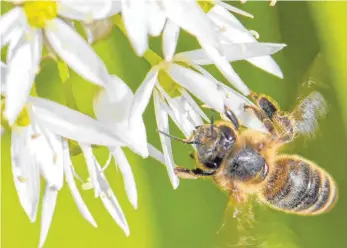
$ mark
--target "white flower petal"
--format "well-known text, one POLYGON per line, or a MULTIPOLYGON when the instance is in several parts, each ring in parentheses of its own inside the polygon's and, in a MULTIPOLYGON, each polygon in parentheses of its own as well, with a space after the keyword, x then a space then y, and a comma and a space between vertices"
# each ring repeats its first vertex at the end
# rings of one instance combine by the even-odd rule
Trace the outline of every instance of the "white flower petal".
POLYGON ((88 171, 91 181, 92 185, 94 189, 94 195, 95 197, 99 197, 101 192, 101 187, 98 180, 98 174, 96 166, 95 168, 95 163, 91 146, 85 144, 79 143, 80 146, 86 161, 88 171))
POLYGON ((168 71, 171 76, 176 82, 180 84, 200 99, 204 103, 220 112, 222 112, 224 109, 223 95, 221 93, 215 83, 202 75, 190 69, 188 69, 176 64, 172 64, 168 71))
POLYGON ((171 0, 162 0, 162 3, 165 9, 167 17, 177 24, 179 26, 184 29, 198 38, 200 42, 204 42, 213 46, 218 46, 218 42, 214 28, 213 24, 206 15, 200 7, 195 0, 187 0, 183 1, 171 0))
POLYGON ((115 221, 120 226, 127 236, 129 236, 130 232, 125 216, 116 197, 111 188, 103 172, 101 167, 95 158, 92 154, 94 161, 94 166, 97 172, 97 179, 100 186, 100 188, 101 192, 100 197, 105 207, 115 221))
MULTIPOLYGON (((175 190, 177 188, 179 184, 179 180, 177 176, 175 175, 174 170, 175 165, 174 163, 171 145, 171 142, 169 138, 161 134, 160 133, 160 138, 163 151, 165 160, 165 164, 167 168, 170 180, 175 190)), ((169 133, 168 119, 168 115, 163 109, 161 106, 161 100, 158 92, 155 89, 154 94, 154 104, 158 130, 162 131, 166 133, 169 133)))
POLYGON ((251 18, 253 18, 255 17, 251 14, 247 12, 237 8, 233 6, 228 4, 221 1, 217 1, 216 4, 222 7, 223 7, 228 10, 235 13, 251 18))
POLYGON ((120 147, 115 147, 114 149, 110 148, 110 150, 115 160, 116 164, 120 170, 122 174, 124 182, 124 184, 128 198, 134 208, 137 209, 138 199, 137 190, 135 181, 133 173, 130 165, 123 151, 120 147))
POLYGON ((148 47, 147 28, 147 12, 145 0, 122 0, 122 16, 127 33, 133 47, 137 55, 142 56, 148 47))
POLYGON ((42 202, 42 207, 41 224, 40 239, 39 244, 39 248, 43 247, 44 244, 46 240, 47 236, 52 220, 55 209, 58 192, 56 189, 51 188, 46 185, 45 191, 42 202))
POLYGON ((215 64, 217 67, 226 78, 231 84, 245 95, 248 95, 250 92, 247 86, 242 80, 236 72, 235 72, 225 56, 220 54, 216 48, 207 44, 202 44, 201 42, 201 45, 207 54, 215 64))
POLYGON ((166 164, 164 156, 159 150, 152 145, 148 143, 148 148, 150 156, 152 157, 163 164, 164 165, 166 164))
POLYGON ((153 88, 157 81, 158 70, 156 68, 149 71, 144 80, 138 88, 135 93, 132 106, 130 111, 131 115, 129 121, 129 122, 133 122, 133 119, 143 115, 144 112, 149 102, 150 98, 152 94, 153 88))
POLYGON ((158 1, 149 1, 148 3, 147 1, 148 18, 148 31, 150 35, 155 36, 159 36, 162 31, 163 30, 166 19, 165 13, 163 11, 160 6, 160 2, 158 1))
POLYGON ((108 146, 114 146, 126 144, 127 141, 122 132, 116 129, 112 130, 98 121, 88 116, 67 107, 46 99, 34 97, 30 97, 29 101, 32 105, 33 118, 36 118, 44 126, 52 132, 63 137, 84 143, 108 146))
POLYGON ((32 131, 30 126, 23 128, 14 127, 12 130, 11 151, 12 169, 14 180, 15 185, 19 198, 21 205, 28 216, 31 222, 35 222, 36 218, 40 194, 40 177, 39 168, 36 162, 29 152, 31 148, 28 144, 28 140, 31 139, 32 131))
MULTIPOLYGON (((217 5, 212 9, 215 13, 223 17, 227 20, 224 24, 225 30, 222 35, 227 38, 231 42, 241 43, 246 42, 257 42, 256 38, 248 31, 236 17, 222 7, 217 5), (229 24, 232 23, 232 25, 229 24)), ((275 61, 269 56, 262 56, 261 58, 253 59, 248 59, 249 62, 262 69, 272 74, 281 78, 284 77, 279 67, 275 61)))
POLYGON ((30 145, 32 148, 33 156, 35 156, 36 160, 40 167, 40 171, 42 176, 46 180, 47 186, 53 189, 60 190, 63 185, 63 152, 62 141, 61 137, 53 134, 46 129, 40 128, 36 126, 35 129, 37 133, 38 137, 29 140, 30 145))
POLYGON ((167 106, 165 102, 161 102, 161 107, 168 113, 175 123, 179 128, 185 135, 185 136, 189 136, 194 129, 195 129, 193 124, 190 121, 188 117, 188 112, 183 108, 181 100, 185 100, 181 97, 171 98, 164 90, 160 85, 157 85, 157 88, 162 96, 164 96, 164 97, 167 102, 169 106, 167 106))
POLYGON ((29 41, 23 33, 22 37, 13 50, 11 58, 8 62, 8 69, 6 77, 6 104, 5 115, 7 118, 10 125, 14 123, 19 113, 20 113, 26 102, 36 75, 40 61, 42 45, 42 38, 40 30, 33 32, 29 41))
POLYGON ((98 95, 94 99, 93 106, 95 114, 97 119, 105 123, 112 125, 115 123, 120 123, 127 124, 132 103, 134 97, 133 93, 127 84, 126 84, 119 78, 114 75, 110 75, 109 78, 108 83, 106 88, 100 91, 98 95))
POLYGON ((210 122, 209 118, 207 116, 201 109, 195 101, 186 90, 183 89, 181 92, 183 96, 190 105, 198 115, 202 117, 205 121, 210 122))
POLYGON ((0 84, 0 93, 1 95, 5 95, 6 93, 6 79, 7 71, 8 69, 6 64, 4 64, 1 60, 0 62, 0 81, 1 79, 0 84))
POLYGON ((121 10, 121 3, 118 1, 107 0, 105 1, 77 1, 65 0, 61 0, 57 2, 58 12, 61 16, 74 20, 79 20, 89 22, 96 20, 104 19, 116 14, 118 14, 121 10))
POLYGON ((106 19, 95 21, 91 23, 82 23, 83 30, 87 37, 88 44, 92 44, 97 41, 102 40, 108 37, 112 31, 114 26, 112 22, 111 18, 107 19, 106 19))
POLYGON ((251 58, 247 61, 259 68, 282 79, 283 78, 283 74, 279 66, 274 59, 270 56, 263 56, 261 57, 251 58))
POLYGON ((25 15, 21 7, 15 7, 15 8, 1 16, 0 19, 0 48, 1 48, 8 44, 12 38, 14 33, 21 29, 23 29, 23 25, 24 27, 26 23, 25 15))
MULTIPOLYGON (((275 53, 279 51, 285 47, 285 44, 271 43, 262 43, 254 42, 252 43, 234 43, 222 44, 221 47, 222 52, 229 62, 240 60, 249 59, 258 59, 259 56, 263 56, 260 58, 265 58, 264 55, 270 55, 275 53)), ((177 61, 181 60, 184 61, 191 61, 197 64, 201 65, 205 65, 214 64, 211 57, 210 58, 203 49, 197 49, 189 51, 180 53, 175 55, 175 60, 177 61)))
POLYGON ((70 189, 70 191, 79 210, 83 217, 95 227, 97 227, 97 225, 93 217, 88 208, 84 202, 82 197, 77 187, 74 179, 73 170, 73 165, 70 156, 69 149, 67 141, 63 141, 63 149, 64 155, 63 153, 64 163, 64 170, 66 181, 70 189))
POLYGON ((144 158, 148 157, 147 141, 146 128, 142 117, 140 116, 137 118, 133 118, 132 122, 129 123, 128 133, 129 133, 131 138, 129 141, 129 148, 140 155, 144 158))
POLYGON ((166 23, 163 34, 162 39, 163 37, 163 49, 164 57, 166 61, 171 61, 175 52, 179 36, 180 27, 170 20, 169 19, 166 23))
POLYGON ((50 21, 50 22, 45 29, 45 33, 51 45, 57 54, 74 70, 83 77, 93 83, 104 87, 107 82, 108 78, 108 72, 105 65, 102 61, 89 45, 73 28, 63 21, 57 18, 50 21))

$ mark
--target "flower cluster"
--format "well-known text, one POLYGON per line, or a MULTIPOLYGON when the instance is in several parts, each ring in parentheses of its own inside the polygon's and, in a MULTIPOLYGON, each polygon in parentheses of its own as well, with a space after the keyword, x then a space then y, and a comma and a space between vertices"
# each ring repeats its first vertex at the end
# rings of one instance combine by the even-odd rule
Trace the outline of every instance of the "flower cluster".
POLYGON ((84 155, 90 179, 82 185, 84 189, 92 188, 114 220, 128 236, 130 231, 124 214, 104 174, 106 167, 102 168, 93 153, 93 146, 106 146, 123 175, 126 192, 133 207, 137 209, 137 188, 131 168, 122 147, 128 147, 134 152, 144 157, 152 156, 166 165, 171 183, 175 189, 180 182, 174 172, 175 164, 169 138, 161 135, 162 152, 147 142, 146 131, 142 116, 153 94, 157 129, 169 133, 169 116, 186 137, 197 127, 209 119, 200 107, 201 103, 223 114, 224 106, 228 106, 237 116, 243 125, 253 129, 265 130, 259 120, 251 113, 244 111, 244 104, 254 104, 246 98, 250 91, 230 63, 239 60, 245 60, 261 69, 278 77, 283 76, 279 67, 271 56, 286 45, 281 44, 257 42, 254 31, 247 30, 233 14, 237 14, 252 18, 252 15, 219 0, 209 1, 181 0, 160 0, 84 1, 62 0, 58 1, 15 1, 11 10, 1 16, 0 23, 1 48, 7 47, 7 57, 1 64, 1 113, 2 121, 1 134, 5 127, 12 132, 11 150, 13 177, 21 205, 31 221, 35 221, 40 199, 40 178, 44 178, 46 185, 42 205, 40 248, 44 244, 54 212, 58 192, 66 180, 78 208, 85 219, 96 227, 96 222, 80 195, 75 179, 81 180, 75 171, 71 159, 72 149, 77 146, 84 155), (93 102, 95 119, 61 104, 35 96, 32 90, 35 78, 39 71, 43 53, 48 53, 56 62, 67 66, 88 81, 100 87, 93 102), (118 76, 109 73, 103 61, 89 44, 106 36, 111 28, 118 28, 128 37, 137 55, 145 58, 152 67, 134 93, 118 76), (175 52, 181 28, 196 38, 202 48, 180 53, 175 52), (162 37, 163 59, 148 47, 148 35, 162 37), (235 89, 220 82, 202 66, 214 64, 235 89), (86 41, 76 27, 77 23, 82 25, 87 37, 86 41))

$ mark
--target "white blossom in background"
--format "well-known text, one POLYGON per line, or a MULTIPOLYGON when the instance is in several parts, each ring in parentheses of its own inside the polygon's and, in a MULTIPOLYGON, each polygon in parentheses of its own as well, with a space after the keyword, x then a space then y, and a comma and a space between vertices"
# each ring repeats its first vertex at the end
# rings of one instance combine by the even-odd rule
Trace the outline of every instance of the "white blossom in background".
MULTIPOLYGON (((230 12, 232 12, 253 18, 252 15, 244 11, 238 9, 224 2, 216 0, 217 1, 207 1, 208 5, 213 3, 214 6, 208 11, 207 16, 213 24, 216 30, 215 35, 219 42, 218 46, 213 46, 209 43, 202 40, 198 40, 202 48, 201 50, 191 51, 184 53, 184 56, 193 62, 200 65, 207 65, 214 64, 231 84, 243 94, 247 96, 250 92, 247 86, 234 70, 231 64, 234 50, 229 50, 229 45, 247 43, 257 43, 257 39, 253 37, 254 32, 247 30, 235 16, 230 12)), ((247 59, 247 61, 260 68, 272 74, 281 78, 284 77, 277 63, 268 55, 265 56, 260 56, 247 59)), ((178 35, 165 39, 165 34, 164 32, 163 49, 164 56, 169 62, 172 58, 178 41, 178 35)))
MULTIPOLYGON (((223 113, 225 104, 231 108, 239 118, 242 124, 253 129, 264 130, 263 126, 253 113, 245 112, 243 108, 245 104, 254 104, 248 99, 217 80, 200 66, 195 64, 183 53, 173 57, 173 62, 164 61, 153 67, 135 93, 133 104, 131 108, 129 120, 143 113, 153 92, 155 112, 158 130, 169 133, 169 115, 187 138, 195 128, 203 123, 202 119, 208 120, 208 118, 190 95, 188 91, 194 95, 209 107, 223 113), (163 88, 168 87, 179 92, 178 96, 172 96, 163 88), (165 79, 159 75, 168 75, 165 79), (190 66, 194 69, 186 68, 190 66), (186 65, 182 67, 182 63, 186 65)), ((260 43, 245 43, 243 44, 228 44, 227 48, 230 53, 230 61, 238 60, 271 54, 280 50, 285 46, 282 44, 260 43)), ((172 152, 170 139, 160 134, 160 138, 165 161, 171 182, 175 188, 178 184, 178 180, 174 172, 175 165, 172 152)), ((206 59, 205 55, 203 51, 198 50, 192 52, 198 57, 206 59)))
POLYGON ((39 247, 43 247, 54 213, 58 192, 62 188, 65 178, 75 202, 83 217, 95 227, 96 223, 79 193, 75 180, 76 175, 70 157, 69 147, 67 139, 76 141, 80 146, 84 155, 94 191, 95 197, 99 197, 107 210, 126 235, 129 235, 129 228, 123 212, 98 162, 93 154, 91 144, 112 147, 126 146, 128 141, 127 134, 115 128, 111 129, 100 122, 71 109, 46 99, 31 97, 26 107, 30 122, 27 126, 13 126, 11 146, 12 168, 15 185, 21 205, 31 221, 35 222, 40 198, 40 175, 46 183, 45 191, 42 201, 41 228, 39 247))
MULTIPOLYGON (((82 14, 79 11, 81 7, 79 1, 63 0, 64 5, 68 7, 68 14, 62 13, 66 16, 72 19, 79 20, 86 22, 90 19, 97 20, 103 19, 115 14, 121 13, 123 22, 129 39, 136 53, 141 56, 145 53, 148 48, 148 35, 158 36, 163 32, 163 45, 166 49, 174 51, 175 47, 172 47, 169 40, 178 38, 180 27, 197 38, 199 41, 218 47, 218 42, 213 24, 195 0, 130 0, 108 1, 92 1, 97 10, 103 9, 103 14, 96 15, 94 9, 90 8, 82 14)), ((91 36, 89 40, 94 40, 91 36)), ((82 8, 85 10, 88 8, 82 8)))
MULTIPOLYGON (((27 1, 14 8, 0 17, 0 37, 1 43, 0 49, 9 44, 6 62, 8 68, 6 78, 6 108, 4 113, 10 125, 14 123, 16 119, 26 102, 33 84, 36 75, 39 69, 42 54, 43 44, 46 43, 48 49, 51 49, 77 73, 89 81, 100 86, 105 86, 108 82, 108 72, 103 62, 84 39, 74 29, 74 28, 59 17, 65 17, 69 18, 69 13, 74 11, 64 4, 65 1, 27 1)), ((80 13, 89 13, 89 5, 94 2, 87 2, 82 5, 80 1, 79 9, 80 13)), ((103 11, 94 7, 95 17, 103 11)))

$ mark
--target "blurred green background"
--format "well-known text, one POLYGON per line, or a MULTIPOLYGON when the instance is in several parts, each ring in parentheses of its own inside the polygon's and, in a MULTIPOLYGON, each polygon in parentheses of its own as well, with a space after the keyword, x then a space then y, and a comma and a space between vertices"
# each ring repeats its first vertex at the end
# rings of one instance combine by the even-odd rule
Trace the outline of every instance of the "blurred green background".
MULTIPOLYGON (((260 32, 260 41, 269 42, 282 42, 288 45, 285 49, 274 56, 284 73, 284 80, 278 79, 244 62, 234 62, 235 68, 250 88, 257 92, 268 94, 278 101, 283 109, 289 110, 294 106, 297 96, 316 90, 321 91, 329 103, 329 115, 320 122, 320 128, 313 139, 301 138, 289 145, 283 152, 301 155, 317 163, 334 177, 339 188, 339 200, 335 208, 327 214, 315 217, 303 217, 284 214, 253 203, 255 217, 251 229, 245 216, 246 230, 240 230, 238 222, 227 207, 228 195, 220 190, 209 180, 182 180, 178 189, 173 191, 165 167, 153 159, 143 160, 129 151, 126 151, 134 172, 139 194, 139 208, 135 211, 127 200, 121 175, 114 166, 110 166, 106 173, 126 215, 132 234, 127 238, 103 207, 99 199, 94 199, 92 191, 82 191, 83 197, 98 224, 98 229, 94 228, 82 218, 70 194, 68 187, 64 186, 59 194, 56 210, 45 247, 163 247, 167 248, 176 247, 303 247, 307 248, 330 247, 342 248, 347 246, 347 98, 347 61, 346 57, 347 33, 347 2, 280 2, 274 7, 269 7, 266 2, 249 2, 243 5, 235 1, 235 5, 255 15, 254 20, 239 17, 246 27, 260 32)), ((39 214, 36 223, 31 224, 21 207, 13 183, 10 160, 10 133, 6 132, 3 136, 1 144, 1 247, 10 248, 37 247, 39 238, 40 223, 39 214)), ((97 42, 94 47, 104 61, 110 72, 119 75, 134 91, 142 81, 149 67, 145 60, 136 56, 123 34, 116 27, 105 40, 97 42)), ((70 71, 71 76, 64 85, 60 83, 56 65, 49 60, 45 60, 42 65, 43 69, 36 79, 36 91, 38 95, 66 104, 63 93, 71 91, 79 110, 92 116, 92 101, 96 86, 85 81, 70 71)), ((149 141, 159 148, 160 144, 154 120, 153 104, 151 103, 145 113, 145 119, 149 141)), ((176 163, 188 167, 193 167, 194 163, 188 156, 191 151, 190 147, 173 142, 173 146, 176 163)), ((197 47, 196 41, 181 31, 178 51, 197 47)), ((83 178, 88 177, 83 156, 79 155, 72 159, 76 169, 83 178)), ((102 164, 108 158, 105 149, 96 149, 95 153, 102 164)), ((151 48, 160 53, 160 38, 151 38, 151 48)), ((207 67, 218 79, 226 82, 214 66, 207 67)), ((174 135, 182 135, 172 123, 171 128, 174 135)), ((2 3, 2 14, 7 10, 8 4, 2 3)), ((6 51, 1 52, 3 60, 6 51)))

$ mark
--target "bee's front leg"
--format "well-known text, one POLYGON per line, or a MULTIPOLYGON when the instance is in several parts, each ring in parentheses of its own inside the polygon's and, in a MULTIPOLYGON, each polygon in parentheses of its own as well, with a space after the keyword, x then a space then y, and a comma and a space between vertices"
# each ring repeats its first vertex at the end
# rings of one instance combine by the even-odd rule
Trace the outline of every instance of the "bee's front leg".
POLYGON ((196 179, 200 177, 211 176, 215 174, 215 171, 206 171, 202 170, 199 168, 192 169, 188 169, 183 167, 176 167, 175 169, 174 167, 175 174, 179 177, 183 179, 196 179))

